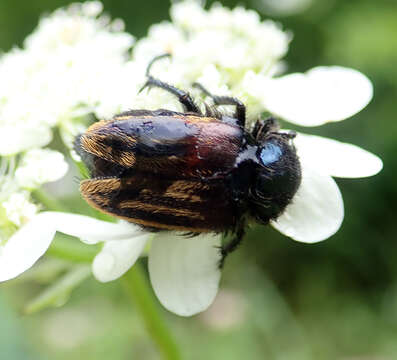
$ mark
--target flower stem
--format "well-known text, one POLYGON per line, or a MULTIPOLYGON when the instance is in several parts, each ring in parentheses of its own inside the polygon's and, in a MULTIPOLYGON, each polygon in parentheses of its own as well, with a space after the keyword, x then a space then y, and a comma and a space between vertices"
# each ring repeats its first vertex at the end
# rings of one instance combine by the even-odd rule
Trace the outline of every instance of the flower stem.
POLYGON ((47 251, 47 255, 60 259, 65 260, 72 262, 83 263, 88 263, 92 262, 95 257, 100 250, 100 246, 96 245, 87 245, 79 241, 70 238, 58 233, 47 251))
POLYGON ((91 275, 91 267, 88 265, 79 265, 76 266, 58 281, 51 285, 45 290, 37 297, 29 302, 26 306, 24 310, 25 314, 31 314, 42 310, 50 306, 56 306, 65 303, 71 292, 79 285, 91 275))
POLYGON ((39 189, 35 189, 32 193, 33 197, 45 206, 48 210, 64 212, 67 212, 68 210, 59 200, 50 195, 42 189, 38 188, 39 189))
POLYGON ((171 360, 177 360, 181 359, 179 350, 169 330, 166 326, 157 308, 157 305, 154 300, 147 280, 144 275, 142 268, 138 262, 120 279, 126 292, 142 315, 148 331, 151 337, 156 344, 164 359, 171 360))

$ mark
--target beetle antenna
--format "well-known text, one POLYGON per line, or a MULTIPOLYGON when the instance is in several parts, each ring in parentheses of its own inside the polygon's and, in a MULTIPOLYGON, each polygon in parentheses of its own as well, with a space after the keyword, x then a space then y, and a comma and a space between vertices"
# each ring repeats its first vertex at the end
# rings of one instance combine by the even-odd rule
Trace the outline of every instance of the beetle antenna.
POLYGON ((255 139, 260 140, 261 138, 265 138, 267 134, 272 133, 278 133, 280 127, 277 121, 274 117, 270 117, 265 120, 258 120, 255 125, 253 130, 252 133, 255 138, 255 139))

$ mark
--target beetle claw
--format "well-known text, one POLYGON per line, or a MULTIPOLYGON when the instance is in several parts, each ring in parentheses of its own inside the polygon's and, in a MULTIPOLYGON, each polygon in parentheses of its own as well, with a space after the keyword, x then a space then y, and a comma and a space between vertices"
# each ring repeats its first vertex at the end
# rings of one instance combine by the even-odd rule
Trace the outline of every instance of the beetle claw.
POLYGON ((150 81, 148 81, 139 89, 138 94, 140 94, 144 89, 148 88, 150 91, 151 86, 150 81))

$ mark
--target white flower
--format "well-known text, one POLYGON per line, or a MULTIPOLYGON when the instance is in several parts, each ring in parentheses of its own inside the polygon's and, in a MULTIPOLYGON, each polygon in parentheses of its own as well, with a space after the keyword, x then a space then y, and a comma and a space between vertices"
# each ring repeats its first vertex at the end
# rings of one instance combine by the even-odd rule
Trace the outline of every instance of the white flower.
MULTIPOLYGON (((170 11, 172 23, 165 22, 153 25, 149 30, 148 36, 138 41, 134 47, 133 54, 134 62, 143 75, 145 65, 155 56, 167 52, 172 54, 172 60, 162 60, 155 64, 152 73, 164 81, 188 90, 193 82, 198 81, 216 95, 232 95, 239 98, 248 106, 248 121, 255 121, 259 113, 265 110, 295 124, 303 126, 318 126, 327 122, 343 120, 355 114, 367 105, 373 94, 372 84, 366 76, 355 70, 338 66, 324 67, 317 67, 304 74, 298 73, 280 76, 286 67, 281 58, 286 54, 291 37, 290 33, 282 30, 279 25, 269 20, 261 21, 257 13, 240 7, 230 10, 217 3, 206 12, 198 1, 188 0, 173 4, 170 11)), ((181 109, 176 99, 157 89, 149 95, 144 92, 133 101, 131 106, 152 109, 161 107, 181 109)), ((141 77, 136 77, 141 84, 145 81, 141 77)), ((116 92, 121 95, 124 91, 116 92)))
POLYGON ((0 156, 4 156, 13 155, 28 149, 45 146, 52 140, 52 134, 50 128, 45 125, 29 125, 14 123, 16 124, 2 124, 0 119, 0 156))
POLYGON ((29 201, 28 194, 27 192, 12 193, 6 201, 2 202, 1 206, 5 209, 6 217, 13 223, 17 226, 21 226, 22 224, 26 223, 31 220, 38 210, 37 206, 29 201))
POLYGON ((24 155, 21 163, 15 172, 16 179, 21 187, 31 189, 36 188, 45 183, 58 180, 66 174, 68 167, 63 155, 57 151, 46 149, 32 149, 24 155))
MULTIPOLYGON (((133 54, 133 60, 142 66, 155 56, 167 52, 172 54, 172 60, 159 62, 155 67, 155 74, 160 74, 162 80, 187 89, 200 78, 205 86, 213 85, 202 80, 208 78, 208 68, 215 68, 223 80, 221 86, 217 89, 211 86, 211 90, 215 93, 221 94, 229 92, 246 100, 247 93, 241 87, 241 83, 247 71, 270 75, 277 69, 281 67, 281 58, 286 54, 291 37, 290 33, 283 31, 279 25, 272 21, 261 21, 259 16, 256 12, 239 7, 231 10, 218 4, 213 5, 208 11, 204 10, 198 1, 188 0, 173 4, 170 11, 172 23, 164 22, 152 26, 149 30, 148 36, 138 41, 134 47, 133 54)), ((151 97, 145 101, 150 103, 151 97)))
MULTIPOLYGON (((54 236, 56 231, 78 237, 82 240, 89 243, 105 242, 103 249, 96 257, 93 264, 93 272, 97 279, 104 282, 116 279, 125 273, 137 260, 151 235, 137 226, 123 222, 116 224, 105 222, 85 216, 65 213, 49 212, 43 212, 36 215, 33 219, 14 234, 0 250, 0 281, 4 281, 14 278, 32 266, 47 250, 54 236)), ((216 295, 220 278, 220 272, 218 268, 220 236, 212 235, 203 235, 193 238, 187 238, 171 233, 164 235, 156 235, 152 242, 149 254, 149 273, 152 284, 158 298, 167 309, 183 316, 189 316, 204 310, 211 304, 216 295)))
POLYGON ((332 67, 316 67, 304 74, 296 73, 273 79, 260 79, 256 89, 256 94, 260 94, 263 105, 272 113, 279 116, 288 121, 303 126, 316 126, 331 122, 340 121, 352 116, 365 107, 373 97, 373 87, 368 78, 361 73, 353 69, 334 66, 332 67))
MULTIPOLYGON (((149 273, 155 293, 166 308, 180 315, 189 316, 204 310, 212 303, 219 285, 220 236, 208 235, 186 238, 173 233, 149 234, 137 226, 122 222, 115 224, 80 215, 52 212, 37 213, 37 207, 31 203, 27 192, 21 192, 20 187, 33 187, 60 177, 66 169, 57 153, 35 150, 28 151, 16 168, 17 153, 46 146, 51 139, 51 128, 58 126, 65 143, 71 148, 74 136, 86 127, 86 115, 93 113, 99 117, 109 117, 128 108, 180 110, 180 105, 173 96, 159 89, 135 95, 145 81, 145 67, 154 56, 167 52, 172 53, 172 59, 157 62, 152 71, 160 79, 185 89, 197 80, 217 95, 237 96, 247 105, 250 122, 266 111, 299 125, 315 126, 349 117, 361 110, 372 98, 372 85, 364 75, 354 70, 340 67, 319 67, 302 74, 280 75, 285 66, 282 57, 286 54, 291 35, 271 20, 261 21, 257 13, 238 7, 231 11, 218 4, 205 11, 197 1, 189 0, 171 5, 171 21, 151 26, 148 36, 138 41, 134 48, 132 61, 125 57, 133 41, 133 37, 123 32, 121 22, 111 22, 99 15, 102 9, 100 3, 75 4, 41 20, 38 29, 27 39, 23 50, 16 49, 0 58, 0 155, 8 155, 0 162, 0 197, 3 202, 0 211, 0 224, 12 222, 21 228, 0 243, 0 282, 14 278, 32 266, 46 251, 57 231, 77 237, 87 243, 105 242, 93 263, 93 274, 101 282, 111 281, 123 275, 141 255, 150 240, 149 273), (48 162, 57 163, 46 173, 45 169, 48 162)), ((343 201, 338 187, 332 177, 361 177, 375 175, 382 167, 381 159, 353 145, 299 133, 294 141, 302 166, 302 182, 297 193, 282 215, 271 223, 274 227, 294 240, 311 243, 327 239, 340 228, 344 214, 343 201)))
POLYGON ((376 156, 354 145, 340 142, 322 137, 302 134, 299 133, 294 141, 299 156, 302 169, 302 181, 297 193, 282 215, 276 220, 271 223, 276 229, 295 240, 308 243, 312 243, 324 240, 333 235, 341 226, 344 215, 343 201, 342 196, 337 185, 331 176, 345 178, 358 178, 371 176, 377 174, 382 168, 382 161, 376 156))
MULTIPOLYGON (((95 111, 105 94, 111 93, 121 79, 119 74, 126 64, 126 56, 134 40, 132 36, 115 28, 114 23, 106 23, 105 18, 98 15, 102 6, 100 2, 90 2, 85 4, 75 4, 67 9, 59 9, 50 16, 42 18, 37 29, 24 41, 24 49, 15 49, 0 57, 0 137, 0 155, 7 155, 22 151, 47 145, 51 139, 51 127, 67 122, 77 117, 81 117, 95 111)), ((112 106, 114 111, 120 111, 118 102, 112 106)))
MULTIPOLYGON (((44 148, 51 142, 53 127, 58 126, 63 140, 67 146, 72 147, 75 135, 86 129, 88 113, 103 111, 105 105, 102 99, 112 92, 126 73, 128 53, 134 41, 133 36, 124 32, 121 20, 109 21, 108 17, 100 15, 103 4, 94 1, 83 4, 73 4, 50 15, 42 18, 37 28, 25 41, 22 49, 16 48, 5 54, 0 55, 0 166, 0 240, 4 244, 11 233, 37 210, 37 206, 30 202, 30 191, 46 182, 57 180, 65 174, 68 166, 60 153, 44 148)), ((114 113, 124 108, 131 93, 126 91, 124 97, 118 96, 119 101, 106 105, 106 111, 114 113)))
MULTIPOLYGON (((189 238, 170 232, 163 235, 154 235, 149 253, 149 275, 154 290, 161 303, 169 310, 181 316, 189 316, 205 310, 213 301, 217 293, 220 277, 220 271, 218 267, 219 259, 219 248, 221 241, 221 237, 216 235, 201 235, 193 238, 189 238)), ((125 273, 135 262, 141 253, 149 237, 147 234, 134 239, 128 240, 107 241, 102 250, 95 259, 93 265, 93 273, 98 280, 105 282, 116 279, 125 273)))

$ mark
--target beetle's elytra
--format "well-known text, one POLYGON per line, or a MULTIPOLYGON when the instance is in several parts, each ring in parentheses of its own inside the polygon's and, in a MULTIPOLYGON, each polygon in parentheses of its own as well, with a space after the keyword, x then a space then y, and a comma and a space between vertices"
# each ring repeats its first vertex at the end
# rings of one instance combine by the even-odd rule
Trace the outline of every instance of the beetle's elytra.
POLYGON ((210 232, 233 232, 234 238, 221 248, 223 258, 238 245, 243 236, 246 223, 251 219, 266 224, 280 215, 296 193, 301 181, 300 164, 292 143, 293 133, 279 132, 278 124, 273 118, 257 121, 251 132, 245 129, 245 105, 233 97, 213 96, 201 84, 194 84, 213 99, 214 105, 236 105, 236 110, 233 116, 222 114, 206 105, 206 114, 201 112, 188 93, 150 76, 150 68, 155 59, 148 65, 146 87, 159 87, 177 96, 186 112, 175 112, 161 109, 156 111, 142 110, 132 110, 117 115, 110 119, 95 123, 76 139, 76 149, 90 172, 90 178, 82 181, 80 187, 82 195, 89 204, 101 211, 142 226, 152 231, 173 230, 195 233, 210 232))

